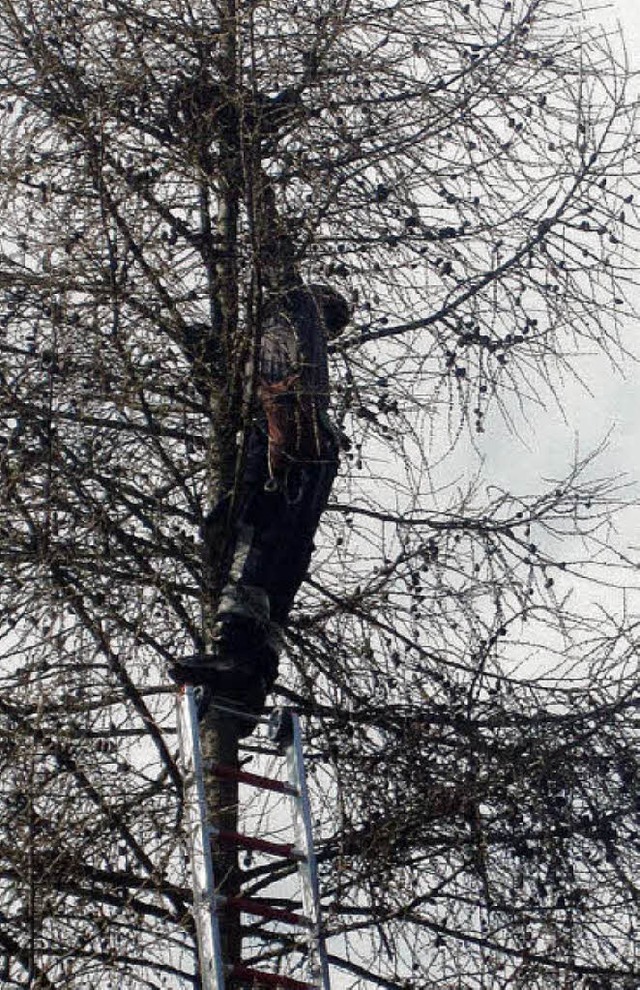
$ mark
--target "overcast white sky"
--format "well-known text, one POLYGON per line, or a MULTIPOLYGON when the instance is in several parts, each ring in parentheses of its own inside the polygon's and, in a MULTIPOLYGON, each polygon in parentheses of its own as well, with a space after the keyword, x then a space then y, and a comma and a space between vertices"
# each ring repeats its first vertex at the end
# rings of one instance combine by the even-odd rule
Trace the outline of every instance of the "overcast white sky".
MULTIPOLYGON (((589 387, 591 394, 569 380, 560 385, 563 409, 559 410, 549 397, 547 409, 536 412, 530 409, 526 418, 515 414, 519 440, 494 424, 479 451, 485 459, 484 476, 489 483, 495 482, 517 493, 538 489, 541 477, 560 477, 568 470, 576 445, 584 455, 608 437, 607 450, 599 464, 598 475, 624 473, 638 481, 638 502, 640 495, 640 363, 626 362, 622 375, 607 366, 606 358, 586 358, 579 363, 581 374, 589 387), (496 443, 496 427, 501 441, 496 443)), ((603 25, 612 30, 621 28, 632 67, 640 73, 640 0, 583 0, 586 19, 603 25)), ((640 271, 636 313, 629 315, 628 345, 634 340, 634 328, 639 328, 635 349, 640 359, 640 271)))
POLYGON ((601 16, 603 20, 619 20, 624 32, 629 53, 634 60, 636 68, 640 68, 640 5, 639 0, 613 0, 605 6, 609 8, 604 12, 596 11, 593 16, 597 18, 601 16))

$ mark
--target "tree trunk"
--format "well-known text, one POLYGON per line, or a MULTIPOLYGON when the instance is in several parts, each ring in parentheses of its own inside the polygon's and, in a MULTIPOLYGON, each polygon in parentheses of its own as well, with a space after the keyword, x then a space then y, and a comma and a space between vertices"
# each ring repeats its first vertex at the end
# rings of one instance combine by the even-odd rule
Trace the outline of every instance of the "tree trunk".
MULTIPOLYGON (((242 187, 240 140, 237 128, 232 125, 221 129, 215 174, 217 187, 217 221, 212 221, 209 208, 209 164, 206 150, 203 162, 203 207, 209 232, 216 228, 216 243, 210 253, 209 265, 212 318, 216 324, 213 329, 219 339, 223 370, 213 399, 212 414, 213 425, 209 474, 211 503, 215 503, 222 493, 234 491, 236 468, 236 438, 242 401, 242 347, 239 341, 238 312, 237 219, 242 187)), ((238 782, 218 779, 213 771, 214 764, 238 767, 238 737, 233 721, 211 709, 204 718, 200 730, 204 769, 204 783, 209 817, 212 827, 234 832, 238 831, 238 782)), ((204 636, 207 652, 212 650, 218 598, 226 579, 233 546, 230 530, 233 520, 231 510, 215 529, 207 532, 205 577, 204 636)), ((226 0, 220 5, 221 29, 218 62, 221 102, 232 111, 224 115, 233 122, 238 104, 236 17, 235 0, 226 0)), ((239 891, 238 849, 214 841, 212 850, 217 891, 228 898, 239 891)), ((241 961, 242 942, 239 911, 226 907, 219 915, 223 962, 230 967, 241 961)))
MULTIPOLYGON (((211 708, 201 723, 201 741, 204 769, 204 783, 210 822, 214 827, 234 832, 238 830, 238 785, 236 781, 216 778, 212 768, 217 764, 233 767, 238 767, 238 738, 232 721, 221 717, 211 708)), ((215 880, 218 892, 228 897, 239 892, 240 874, 236 846, 225 846, 214 840, 212 849, 215 880)), ((236 909, 225 907, 219 914, 221 941, 224 962, 230 966, 241 961, 241 934, 239 914, 236 909)))

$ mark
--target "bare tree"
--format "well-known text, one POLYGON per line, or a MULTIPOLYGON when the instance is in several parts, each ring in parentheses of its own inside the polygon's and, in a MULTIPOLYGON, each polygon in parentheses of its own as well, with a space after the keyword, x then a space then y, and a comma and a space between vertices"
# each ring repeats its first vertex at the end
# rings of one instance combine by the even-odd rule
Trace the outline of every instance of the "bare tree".
MULTIPOLYGON (((305 712, 317 811, 318 844, 333 963, 347 986, 625 990, 637 984, 638 779, 636 617, 615 589, 635 584, 635 562, 612 526, 625 490, 598 477, 589 457, 537 493, 496 492, 447 480, 451 452, 485 430, 491 409, 543 415, 546 395, 559 402, 576 353, 597 347, 605 361, 625 358, 624 322, 633 275, 635 118, 626 69, 607 39, 584 30, 576 4, 547 0, 498 3, 275 0, 269 3, 2 0, 0 46, 1 292, 0 419, 2 762, 0 929, 3 987, 127 988, 198 985, 169 667, 183 655, 206 650, 231 547, 224 525, 203 552, 203 519, 219 495, 233 491, 249 419, 243 370, 260 336, 265 243, 278 238, 305 279, 331 281, 352 295, 355 319, 334 348, 334 416, 352 442, 288 636, 279 696, 305 712), (266 176, 278 206, 277 230, 265 229, 261 200, 266 176)), ((245 953, 291 968, 291 945, 283 935, 256 926, 245 932, 245 953)), ((271 886, 278 868, 227 860, 223 882, 260 896, 271 886)), ((207 751, 229 744, 214 721, 203 730, 207 751)))

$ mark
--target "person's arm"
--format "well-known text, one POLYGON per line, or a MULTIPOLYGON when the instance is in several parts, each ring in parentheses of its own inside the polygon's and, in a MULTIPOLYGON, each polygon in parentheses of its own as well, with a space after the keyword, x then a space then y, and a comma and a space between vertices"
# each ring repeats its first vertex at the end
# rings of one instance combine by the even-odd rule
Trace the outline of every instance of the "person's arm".
POLYGON ((274 489, 283 481, 289 469, 301 456, 301 429, 302 373, 296 326, 286 312, 284 306, 280 306, 267 321, 262 331, 257 396, 267 422, 269 474, 274 489))
POLYGON ((277 210, 274 190, 265 176, 259 197, 260 264, 266 290, 273 294, 266 307, 267 317, 262 327, 257 394, 267 422, 269 469, 273 486, 278 487, 292 464, 317 460, 323 455, 321 420, 328 403, 327 337, 339 334, 350 318, 349 304, 336 290, 324 285, 305 286, 295 266, 295 252, 293 242, 283 229, 277 210))

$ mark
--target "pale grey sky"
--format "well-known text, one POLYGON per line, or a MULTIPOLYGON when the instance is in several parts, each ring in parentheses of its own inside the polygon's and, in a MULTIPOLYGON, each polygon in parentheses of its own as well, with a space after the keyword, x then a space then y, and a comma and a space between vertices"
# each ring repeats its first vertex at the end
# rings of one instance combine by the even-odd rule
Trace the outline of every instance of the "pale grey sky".
MULTIPOLYGON (((607 439, 607 449, 600 459, 596 474, 623 474, 640 484, 640 362, 626 361, 621 375, 608 365, 606 358, 595 354, 578 360, 577 368, 588 389, 583 388, 569 377, 557 383, 562 409, 549 397, 546 409, 527 409, 524 417, 514 408, 515 425, 519 436, 514 436, 494 421, 484 438, 479 438, 479 452, 485 459, 484 475, 488 483, 494 482, 515 492, 531 491, 539 487, 541 477, 561 477, 568 469, 577 447, 583 456, 607 439)), ((602 24, 609 30, 622 29, 629 59, 633 68, 640 73, 640 0, 583 0, 586 20, 602 24)), ((628 315, 627 346, 632 346, 640 360, 640 275, 639 271, 636 312, 628 315), (638 342, 634 338, 633 327, 638 326, 638 342)))
POLYGON ((629 54, 633 60, 636 67, 640 67, 640 5, 639 0, 610 0, 604 12, 596 10, 593 16, 607 22, 618 20, 623 29, 629 54))

